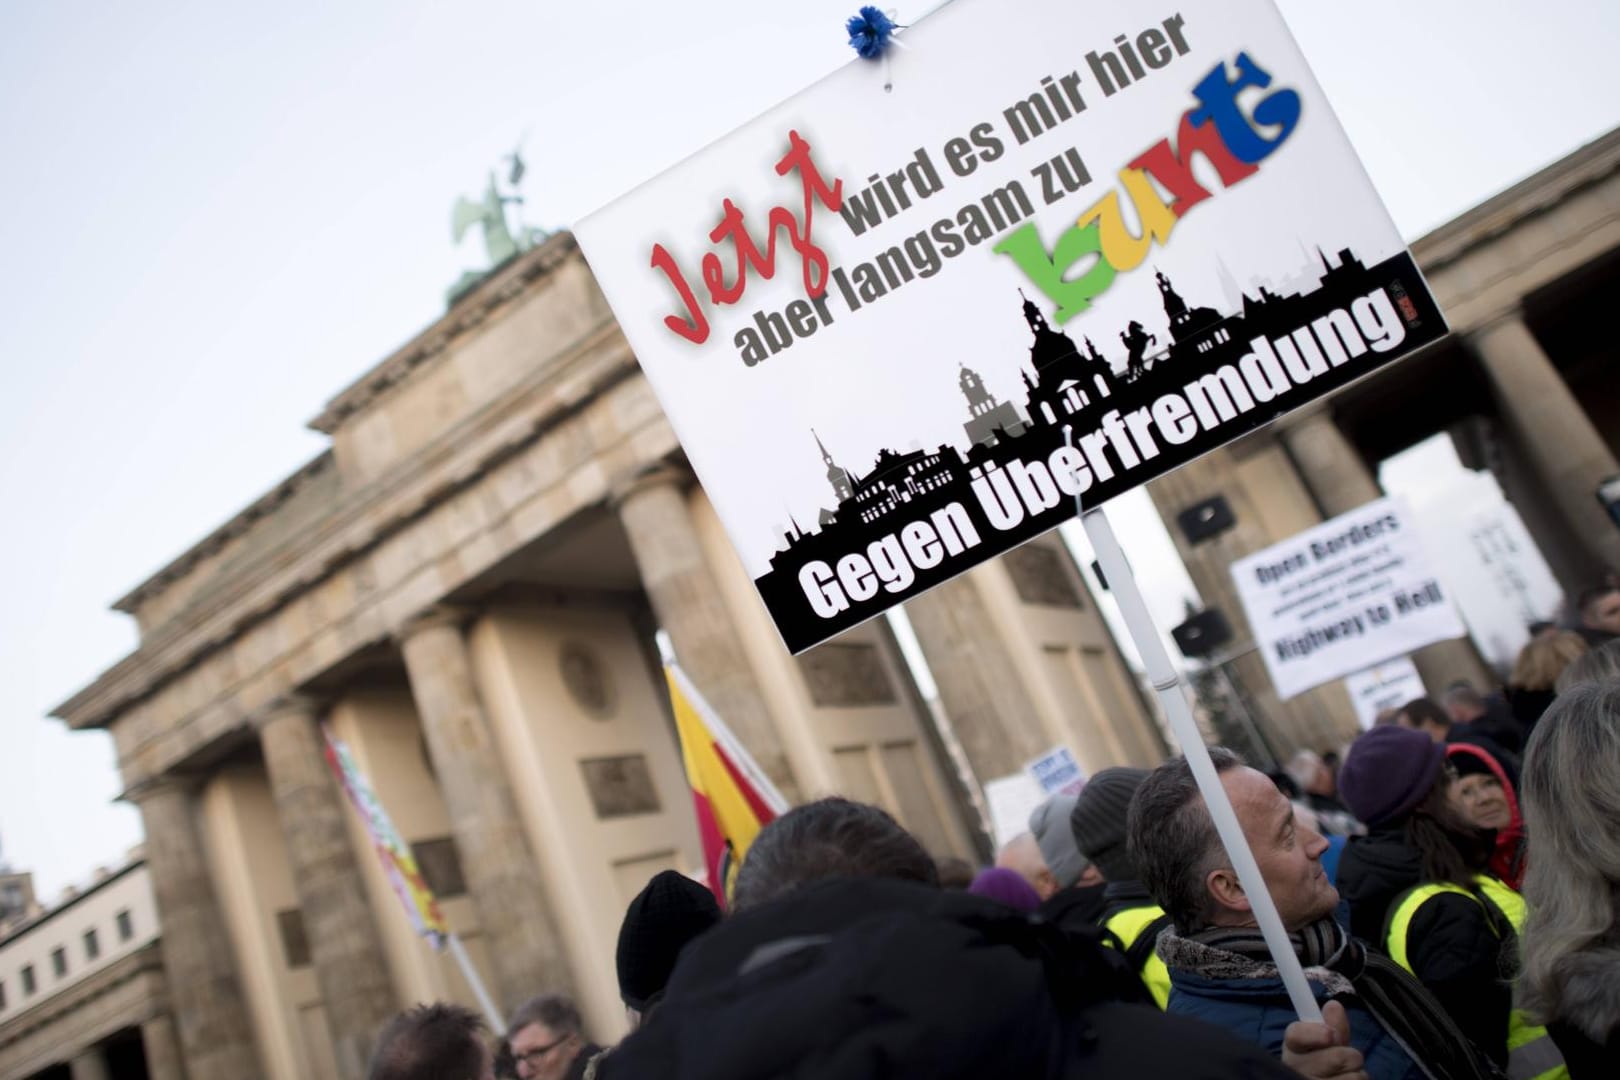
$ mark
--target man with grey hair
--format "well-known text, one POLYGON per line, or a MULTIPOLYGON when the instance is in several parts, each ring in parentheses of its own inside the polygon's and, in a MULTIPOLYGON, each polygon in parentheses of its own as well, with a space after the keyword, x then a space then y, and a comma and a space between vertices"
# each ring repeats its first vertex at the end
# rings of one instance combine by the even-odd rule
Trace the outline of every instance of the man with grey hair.
POLYGON ((586 1074, 587 1064, 603 1049, 586 1041, 580 1015, 574 1003, 561 994, 543 994, 527 1001, 514 1012, 509 1023, 508 1045, 520 1080, 581 1080, 586 1074))
MULTIPOLYGON (((1349 1046, 1363 1061, 1341 1060, 1346 1076, 1361 1068, 1375 1080, 1412 1080, 1491 1075, 1488 1060, 1466 1039, 1431 995, 1403 969, 1351 938, 1332 916, 1339 897, 1319 863, 1328 842, 1296 818, 1294 807, 1266 775, 1246 766, 1236 754, 1217 746, 1210 755, 1317 1001, 1335 1003, 1324 1013, 1342 1021, 1348 1013, 1349 1046)), ((1158 939, 1157 951, 1169 970, 1172 989, 1167 1009, 1228 1028, 1281 1056, 1294 1011, 1260 931, 1250 900, 1237 876, 1188 764, 1179 757, 1158 767, 1141 785, 1131 803, 1127 823, 1129 849, 1144 884, 1174 922, 1158 939)))

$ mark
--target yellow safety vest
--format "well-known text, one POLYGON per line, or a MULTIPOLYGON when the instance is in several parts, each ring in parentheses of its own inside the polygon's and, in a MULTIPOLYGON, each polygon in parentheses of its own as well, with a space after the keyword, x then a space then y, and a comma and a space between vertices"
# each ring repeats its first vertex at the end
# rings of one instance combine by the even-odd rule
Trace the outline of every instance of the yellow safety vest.
MULTIPOLYGON (((1491 875, 1476 875, 1479 895, 1451 883, 1430 883, 1414 887, 1399 897, 1391 912, 1386 938, 1389 956, 1409 973, 1413 971, 1408 955, 1408 939, 1411 922, 1424 903, 1441 893, 1455 893, 1493 906, 1506 918, 1516 934, 1522 933, 1526 910, 1521 894, 1491 875)), ((1570 1080, 1561 1054, 1544 1027, 1533 1024, 1519 1008, 1510 1012, 1507 1046, 1509 1052, 1508 1075, 1512 1080, 1570 1080)))
MULTIPOLYGON (((1156 904, 1122 909, 1104 920, 1103 926, 1117 937, 1123 950, 1128 952, 1147 928, 1166 914, 1156 904)), ((1148 956, 1141 966, 1138 973, 1161 1011, 1167 1007, 1170 990, 1170 979, 1167 967, 1150 945, 1148 956)))

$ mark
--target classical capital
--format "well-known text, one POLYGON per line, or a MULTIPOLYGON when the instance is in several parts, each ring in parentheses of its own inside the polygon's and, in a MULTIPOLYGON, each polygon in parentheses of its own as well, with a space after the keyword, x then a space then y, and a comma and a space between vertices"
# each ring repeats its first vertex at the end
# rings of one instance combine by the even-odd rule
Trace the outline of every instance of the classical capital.
POLYGON ((1334 423, 1331 410, 1325 400, 1318 400, 1291 411, 1276 421, 1274 428, 1280 435, 1321 422, 1334 423))
POLYGON ((471 610, 453 605, 443 604, 433 604, 402 621, 392 632, 392 637, 398 642, 402 643, 419 632, 447 626, 459 629, 472 620, 474 614, 471 610))
POLYGON ((139 779, 131 783, 116 797, 116 801, 139 805, 147 801, 169 795, 189 796, 195 793, 200 786, 198 778, 174 772, 164 772, 139 779))
POLYGON ((663 486, 670 486, 681 492, 696 479, 688 468, 665 462, 656 462, 630 471, 615 479, 610 486, 609 503, 616 509, 636 494, 642 491, 663 486))
POLYGON ((1494 312, 1463 332, 1464 336, 1470 339, 1476 339, 1489 334, 1509 324, 1524 321, 1524 312, 1520 304, 1514 302, 1494 312))
POLYGON ((256 730, 261 730, 278 719, 290 716, 299 716, 311 721, 315 720, 325 708, 327 703, 315 696, 292 692, 278 696, 252 716, 251 723, 256 730))

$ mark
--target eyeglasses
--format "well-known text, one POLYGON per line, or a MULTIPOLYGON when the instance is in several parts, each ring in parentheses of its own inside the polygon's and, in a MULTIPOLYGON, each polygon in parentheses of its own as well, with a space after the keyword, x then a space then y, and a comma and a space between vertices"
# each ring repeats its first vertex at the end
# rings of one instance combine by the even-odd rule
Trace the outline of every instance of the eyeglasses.
POLYGON ((514 1051, 513 1056, 514 1063, 526 1064, 533 1069, 545 1056, 553 1050, 567 1042, 572 1038, 572 1033, 568 1033, 550 1043, 519 1054, 514 1051))

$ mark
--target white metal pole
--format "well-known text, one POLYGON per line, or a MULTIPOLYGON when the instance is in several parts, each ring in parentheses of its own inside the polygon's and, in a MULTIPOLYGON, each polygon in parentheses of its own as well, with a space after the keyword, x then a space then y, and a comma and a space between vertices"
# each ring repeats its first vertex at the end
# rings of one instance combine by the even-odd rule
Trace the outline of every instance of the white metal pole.
POLYGON ((467 982, 472 989, 491 1027, 493 1034, 498 1037, 505 1037, 505 1022, 499 1010, 491 997, 458 936, 452 932, 447 937, 449 948, 467 982))
MULTIPOLYGON (((1200 733, 1180 681, 1139 590, 1128 561, 1102 509, 1084 509, 1077 494, 1076 507, 1096 557, 1118 602, 1127 628, 1141 656, 1148 675, 1208 807, 1217 830, 1240 881, 1297 1014, 1303 1020, 1321 1023, 1321 1014, 1270 894, 1200 733)), ((1065 427, 1065 443, 1070 442, 1071 431, 1065 427)))

